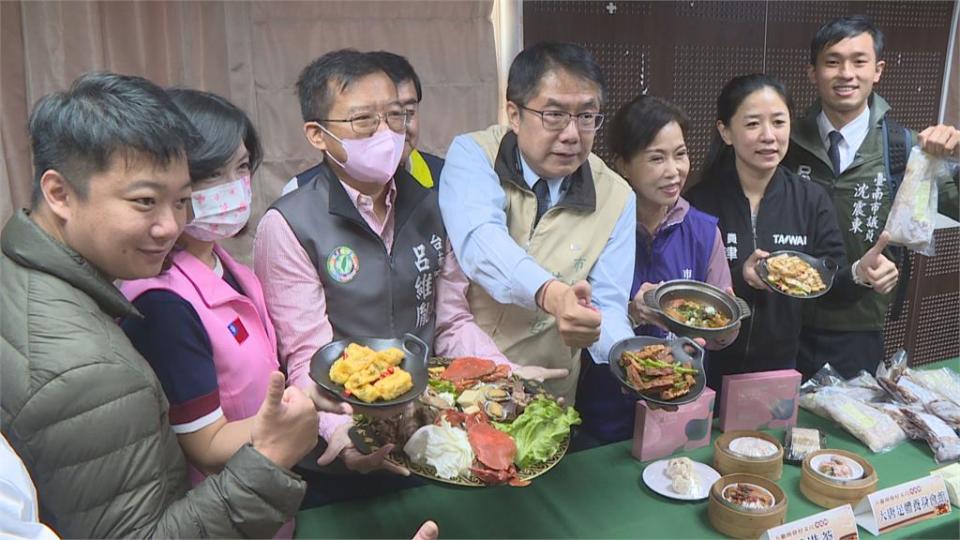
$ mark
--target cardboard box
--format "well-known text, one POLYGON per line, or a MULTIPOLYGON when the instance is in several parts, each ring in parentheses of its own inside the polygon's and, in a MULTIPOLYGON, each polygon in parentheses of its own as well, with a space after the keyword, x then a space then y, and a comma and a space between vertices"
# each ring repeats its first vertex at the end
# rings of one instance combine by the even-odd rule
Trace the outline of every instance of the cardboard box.
POLYGON ((719 427, 721 431, 742 430, 756 430, 768 428, 783 428, 796 425, 801 375, 797 370, 790 369, 723 376, 719 418, 719 427))
POLYGON ((632 454, 634 458, 643 461, 658 459, 682 451, 686 451, 709 445, 715 401, 715 392, 707 387, 694 402, 679 406, 677 412, 672 412, 649 408, 645 401, 639 400, 636 405, 635 425, 632 454))

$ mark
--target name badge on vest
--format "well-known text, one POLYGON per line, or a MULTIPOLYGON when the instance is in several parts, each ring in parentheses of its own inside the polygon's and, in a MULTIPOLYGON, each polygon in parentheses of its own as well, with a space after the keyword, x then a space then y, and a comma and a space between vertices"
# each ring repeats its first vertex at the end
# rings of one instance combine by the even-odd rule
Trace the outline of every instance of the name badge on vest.
POLYGON ((242 322, 239 317, 226 326, 231 334, 240 345, 247 339, 249 335, 242 322))

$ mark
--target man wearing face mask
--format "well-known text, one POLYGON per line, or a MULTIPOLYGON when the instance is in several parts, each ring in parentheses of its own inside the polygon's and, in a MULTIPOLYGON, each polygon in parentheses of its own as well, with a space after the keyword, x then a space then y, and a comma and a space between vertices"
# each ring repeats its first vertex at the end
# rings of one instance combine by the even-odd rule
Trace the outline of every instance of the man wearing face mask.
MULTIPOLYGON (((378 51, 369 53, 396 85, 400 104, 407 116, 407 126, 401 162, 407 171, 416 179, 419 184, 427 188, 434 188, 439 180, 444 160, 438 156, 418 149, 420 122, 420 104, 422 100, 422 89, 420 79, 413 67, 405 57, 386 51, 378 51)), ((318 165, 298 174, 283 187, 280 195, 284 195, 311 181, 319 172, 320 166, 318 165)))
MULTIPOLYGON (((302 71, 297 84, 307 140, 325 156, 313 180, 276 201, 260 221, 254 246, 254 267, 263 284, 267 307, 276 326, 281 363, 286 367, 289 381, 312 396, 321 392, 308 374, 313 353, 330 341, 362 336, 399 337, 410 332, 433 346, 435 355, 476 355, 507 363, 491 339, 476 326, 467 308, 465 293, 467 283, 448 245, 435 190, 424 188, 404 168, 398 168, 403 149, 407 118, 399 102, 396 86, 370 54, 341 49, 318 58, 302 71)), ((347 436, 350 416, 322 415, 320 432, 329 445, 320 460, 323 464, 339 454, 350 469, 366 472, 380 463, 363 462, 347 436)), ((522 368, 519 375, 536 378, 565 375, 567 371, 522 368)), ((383 463, 385 467, 403 475, 408 471, 383 463)))

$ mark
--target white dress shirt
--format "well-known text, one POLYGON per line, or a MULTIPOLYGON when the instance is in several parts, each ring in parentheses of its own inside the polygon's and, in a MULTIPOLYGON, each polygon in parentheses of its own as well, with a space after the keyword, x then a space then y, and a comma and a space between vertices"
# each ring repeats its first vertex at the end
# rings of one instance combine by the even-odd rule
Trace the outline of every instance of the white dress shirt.
POLYGON ((829 150, 830 145, 829 134, 834 130, 839 131, 843 138, 839 145, 840 169, 841 173, 847 169, 854 160, 857 152, 865 139, 869 129, 870 108, 866 107, 860 115, 840 129, 834 127, 823 111, 818 114, 817 121, 820 136, 825 149, 829 150))

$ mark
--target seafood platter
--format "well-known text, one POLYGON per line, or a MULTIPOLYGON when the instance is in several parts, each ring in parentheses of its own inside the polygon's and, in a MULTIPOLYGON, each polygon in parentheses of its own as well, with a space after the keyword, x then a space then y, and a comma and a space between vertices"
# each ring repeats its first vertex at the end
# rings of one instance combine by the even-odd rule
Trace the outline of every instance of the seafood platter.
POLYGON ((579 414, 544 391, 540 384, 525 380, 512 373, 509 365, 497 364, 488 359, 470 357, 434 358, 429 362, 427 387, 405 406, 401 412, 388 418, 377 418, 358 415, 351 436, 360 451, 373 451, 390 442, 396 446, 387 459, 410 470, 414 474, 439 482, 472 487, 481 487, 504 484, 521 487, 556 465, 567 451, 572 427, 580 423, 579 414))

